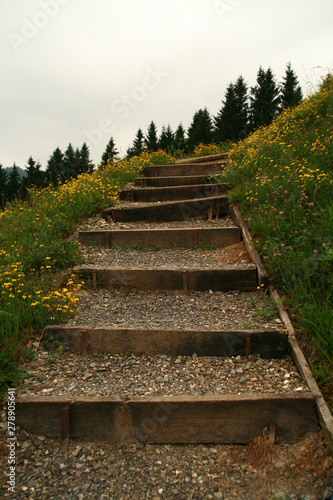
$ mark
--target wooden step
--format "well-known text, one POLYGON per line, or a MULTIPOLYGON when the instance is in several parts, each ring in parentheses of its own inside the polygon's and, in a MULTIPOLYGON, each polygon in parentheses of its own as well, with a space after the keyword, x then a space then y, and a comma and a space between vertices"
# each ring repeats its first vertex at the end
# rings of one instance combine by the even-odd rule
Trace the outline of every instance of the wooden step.
POLYGON ((200 246, 214 246, 221 248, 236 244, 242 241, 242 232, 240 227, 203 228, 178 228, 168 229, 112 230, 79 231, 79 241, 83 244, 96 245, 110 247, 123 247, 130 248, 135 245, 145 247, 149 249, 156 248, 163 249, 188 248, 200 246))
POLYGON ((200 163, 212 161, 224 160, 228 159, 229 153, 225 152, 227 153, 219 153, 214 155, 210 155, 198 157, 189 158, 185 159, 177 160, 176 163, 181 163, 179 164, 186 163, 200 163))
POLYGON ((172 330, 168 329, 118 328, 56 325, 50 325, 44 329, 44 338, 73 352, 77 352, 83 355, 106 352, 110 354, 121 354, 130 353, 137 356, 146 355, 154 356, 163 354, 171 356, 175 353, 179 356, 191 356, 195 353, 199 356, 232 356, 256 354, 263 359, 283 359, 288 352, 288 335, 284 332, 272 329, 232 330, 220 330, 212 331, 204 330, 176 329, 172 330))
POLYGON ((136 184, 141 187, 160 187, 175 186, 192 185, 210 183, 210 184, 214 183, 217 178, 218 180, 218 174, 213 174, 211 175, 203 175, 185 176, 163 177, 140 177, 135 180, 136 184))
POLYGON ((177 221, 187 219, 219 216, 226 215, 228 211, 228 197, 225 195, 219 195, 219 196, 207 198, 208 197, 189 200, 169 202, 164 202, 140 206, 130 206, 118 208, 109 208, 102 211, 101 215, 110 222, 130 222, 147 220, 170 221, 177 221))
POLYGON ((167 444, 200 443, 228 443, 241 444, 263 435, 264 430, 274 426, 279 444, 294 443, 301 439, 309 432, 318 431, 318 427, 315 398, 309 393, 294 392, 283 394, 244 394, 210 395, 198 397, 190 396, 133 397, 124 401, 117 397, 70 397, 66 396, 50 397, 17 397, 16 402, 16 425, 27 432, 47 437, 68 439, 69 438, 116 443, 163 443, 167 444))
POLYGON ((146 202, 152 202, 175 201, 218 196, 218 195, 227 193, 227 184, 224 183, 204 184, 188 186, 157 187, 139 188, 122 190, 120 193, 120 200, 123 201, 146 202))
POLYGON ((216 291, 237 290, 248 291, 255 290, 258 284, 257 279, 257 271, 255 267, 241 266, 235 268, 227 267, 195 269, 153 268, 144 269, 142 268, 124 268, 110 267, 78 266, 73 269, 75 274, 100 286, 111 288, 116 288, 123 287, 149 291, 154 290, 195 290, 200 291, 209 290, 216 291))
POLYGON ((228 164, 227 160, 220 160, 216 162, 194 163, 163 165, 154 165, 143 167, 142 172, 143 176, 150 177, 165 177, 202 175, 206 175, 219 173, 223 170, 223 166, 228 164))

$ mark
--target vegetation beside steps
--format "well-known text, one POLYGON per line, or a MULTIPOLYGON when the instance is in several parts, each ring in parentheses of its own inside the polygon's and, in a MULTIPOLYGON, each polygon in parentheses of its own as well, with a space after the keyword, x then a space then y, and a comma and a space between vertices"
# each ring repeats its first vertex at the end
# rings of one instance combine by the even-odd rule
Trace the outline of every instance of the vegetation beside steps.
MULTIPOLYGON (((226 174, 222 181, 231 183, 235 188, 229 195, 230 201, 238 203, 274 282, 284 294, 284 301, 297 327, 297 334, 305 340, 302 346, 323 392, 332 409, 333 367, 333 310, 332 306, 333 286, 333 249, 332 245, 333 209, 332 201, 333 167, 333 97, 332 78, 328 77, 319 92, 302 102, 300 106, 285 112, 268 127, 260 129, 244 141, 234 146, 230 154, 231 163, 225 167, 226 174)), ((136 178, 144 166, 176 163, 175 159, 162 152, 152 154, 144 153, 140 156, 109 164, 92 174, 86 174, 55 189, 31 190, 29 202, 16 201, 10 204, 0 214, 0 348, 2 355, 0 362, 0 381, 3 389, 21 374, 14 368, 21 356, 31 356, 31 342, 39 336, 46 325, 59 323, 75 312, 75 284, 68 269, 79 262, 77 245, 68 238, 80 221, 112 205, 118 198, 119 189, 136 178)), ((201 156, 218 153, 216 144, 197 147, 196 155, 201 156)))

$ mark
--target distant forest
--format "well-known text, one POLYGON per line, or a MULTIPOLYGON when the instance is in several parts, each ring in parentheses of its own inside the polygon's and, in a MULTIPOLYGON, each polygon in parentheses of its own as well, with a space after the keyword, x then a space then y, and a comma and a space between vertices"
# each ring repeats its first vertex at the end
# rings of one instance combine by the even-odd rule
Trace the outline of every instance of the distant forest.
MULTIPOLYGON (((258 71, 255 87, 249 87, 242 76, 227 86, 224 99, 220 108, 215 116, 211 116, 206 107, 195 112, 189 127, 186 131, 181 123, 175 131, 169 126, 163 126, 160 135, 155 124, 152 120, 145 135, 141 128, 137 132, 132 144, 127 151, 127 156, 131 157, 140 154, 143 149, 154 151, 161 149, 172 154, 183 155, 190 155, 198 144, 202 143, 206 144, 226 142, 238 142, 260 127, 269 125, 277 115, 287 108, 296 106, 303 98, 301 89, 296 75, 289 62, 281 83, 277 83, 275 77, 270 68, 265 71, 261 66, 258 71)), ((44 171, 41 164, 30 157, 23 171, 15 164, 7 170, 0 162, 0 207, 4 208, 6 203, 16 198, 27 199, 29 195, 29 189, 33 187, 41 188, 50 185, 56 186, 83 173, 92 173, 96 166, 92 163, 88 146, 85 142, 80 149, 75 149, 70 143, 64 153, 57 147, 52 154, 44 171)), ((102 168, 109 162, 116 161, 119 153, 111 136, 97 168, 102 168)))

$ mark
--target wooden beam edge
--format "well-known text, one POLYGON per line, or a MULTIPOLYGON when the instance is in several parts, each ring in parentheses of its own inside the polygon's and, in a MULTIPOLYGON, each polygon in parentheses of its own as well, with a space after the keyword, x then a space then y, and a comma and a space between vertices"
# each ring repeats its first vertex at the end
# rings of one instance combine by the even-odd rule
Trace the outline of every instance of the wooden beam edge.
POLYGON ((117 396, 72 396, 68 395, 58 396, 36 396, 17 396, 16 401, 19 404, 25 403, 30 404, 57 404, 72 405, 78 403, 116 403, 126 405, 132 403, 157 403, 161 402, 172 403, 197 403, 233 402, 254 401, 254 402, 261 401, 299 401, 304 400, 308 401, 315 400, 314 395, 310 392, 300 392, 293 391, 284 393, 228 393, 220 394, 216 393, 198 396, 187 395, 151 396, 130 396, 124 400, 117 396))
POLYGON ((259 286, 263 285, 266 289, 269 284, 269 278, 268 273, 261 259, 259 254, 255 248, 252 237, 239 210, 239 208, 235 205, 231 205, 230 210, 230 215, 235 224, 239 226, 242 230, 243 239, 244 243, 252 261, 256 265, 258 272, 258 276, 259 286))
POLYGON ((75 332, 76 331, 80 332, 84 330, 88 332, 101 331, 120 332, 124 331, 129 332, 146 332, 153 333, 157 331, 167 334, 172 333, 182 334, 183 333, 189 334, 193 333, 212 334, 245 334, 243 335, 274 333, 281 334, 281 336, 287 335, 285 332, 273 327, 271 328, 238 329, 218 329, 216 330, 198 329, 156 328, 149 329, 140 327, 136 328, 114 327, 95 326, 89 327, 86 325, 74 325, 72 326, 64 324, 54 324, 50 325, 47 325, 44 330, 45 333, 54 330, 59 331, 59 330, 75 332))
POLYGON ((331 412, 316 381, 313 376, 310 368, 303 353, 296 337, 294 328, 288 315, 284 308, 283 303, 277 291, 272 286, 271 285, 269 288, 270 297, 277 308, 281 319, 285 325, 288 332, 292 356, 297 367, 316 400, 316 405, 320 423, 330 451, 333 455, 333 417, 331 412))
POLYGON ((184 159, 180 159, 176 160, 176 164, 183 164, 189 162, 195 162, 200 163, 208 160, 211 161, 219 160, 228 159, 229 154, 230 153, 226 152, 224 153, 220 153, 213 155, 207 155, 199 157, 195 157, 184 159))

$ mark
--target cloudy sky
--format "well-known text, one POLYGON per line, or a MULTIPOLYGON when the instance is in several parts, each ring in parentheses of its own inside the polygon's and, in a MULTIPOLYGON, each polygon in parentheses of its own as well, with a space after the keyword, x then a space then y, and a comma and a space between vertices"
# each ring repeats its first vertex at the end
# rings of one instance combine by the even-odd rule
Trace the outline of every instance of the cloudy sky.
POLYGON ((1 60, 0 163, 7 167, 15 163, 24 169, 30 156, 40 161, 45 169, 49 157, 56 147, 65 150, 70 141, 75 148, 87 142, 94 163, 98 163, 109 139, 113 137, 120 153, 124 155, 140 127, 145 132, 153 119, 160 133, 163 123, 176 129, 180 122, 188 129, 195 111, 206 106, 213 116, 220 109, 227 85, 242 75, 250 87, 255 85, 259 66, 272 69, 277 81, 281 81, 289 60, 305 93, 314 90, 322 75, 333 69, 333 0, 47 0, 1 0, 0 11, 1 40, 0 47, 1 60))

